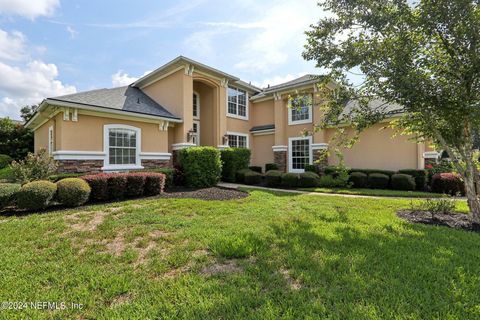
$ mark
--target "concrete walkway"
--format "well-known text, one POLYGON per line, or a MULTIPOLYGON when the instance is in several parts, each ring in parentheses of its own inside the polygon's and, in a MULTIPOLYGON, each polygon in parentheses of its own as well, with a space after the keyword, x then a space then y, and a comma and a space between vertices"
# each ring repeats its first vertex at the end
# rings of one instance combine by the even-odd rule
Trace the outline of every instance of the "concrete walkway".
MULTIPOLYGON (((298 190, 284 189, 255 186, 233 183, 222 182, 218 183, 219 188, 220 187, 235 189, 242 188, 256 189, 277 192, 282 192, 298 194, 302 194, 316 196, 330 196, 352 198, 358 198, 381 199, 405 199, 403 200, 418 199, 422 200, 431 199, 440 199, 438 198, 430 198, 408 197, 382 196, 355 195, 349 194, 326 193, 305 191, 298 190)), ((466 200, 466 197, 459 197, 455 200, 466 200)))

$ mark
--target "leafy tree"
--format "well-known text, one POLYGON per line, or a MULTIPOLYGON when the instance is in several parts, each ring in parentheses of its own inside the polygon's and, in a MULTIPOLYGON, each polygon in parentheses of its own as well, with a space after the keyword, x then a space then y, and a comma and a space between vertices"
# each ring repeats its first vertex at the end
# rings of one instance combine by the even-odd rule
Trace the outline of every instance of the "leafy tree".
POLYGON ((24 127, 23 124, 17 123, 12 120, 8 118, 0 119, 0 154, 6 154, 10 156, 15 159, 21 159, 25 157, 28 153, 33 151, 33 143, 34 143, 32 131, 24 127))
POLYGON ((29 121, 34 114, 38 106, 36 105, 26 105, 20 109, 21 116, 25 123, 29 121))
POLYGON ((400 119, 393 124, 405 133, 413 133, 419 141, 431 141, 449 154, 455 168, 464 177, 469 207, 475 222, 480 224, 480 201, 478 196, 479 176, 474 162, 474 133, 480 129, 480 9, 478 0, 422 0, 414 3, 408 0, 324 0, 318 4, 330 13, 307 31, 308 41, 303 56, 308 60, 315 60, 318 66, 329 69, 329 79, 334 80, 339 84, 336 89, 327 91, 325 84, 322 88, 329 94, 325 105, 325 122, 318 124, 320 128, 348 120, 358 132, 387 117, 391 111, 387 106, 398 105, 403 109, 400 119), (348 72, 360 72, 365 82, 355 87, 347 78, 348 72), (371 102, 379 99, 384 102, 371 109, 371 102), (355 109, 345 102, 352 100, 357 102, 355 109))

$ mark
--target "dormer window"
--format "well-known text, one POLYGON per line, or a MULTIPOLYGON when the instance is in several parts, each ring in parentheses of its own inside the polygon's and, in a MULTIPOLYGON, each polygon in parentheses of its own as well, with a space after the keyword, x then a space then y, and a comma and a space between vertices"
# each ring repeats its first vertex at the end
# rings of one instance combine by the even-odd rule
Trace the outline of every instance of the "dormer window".
POLYGON ((239 118, 241 119, 248 120, 248 93, 244 90, 228 86, 228 98, 227 115, 231 117, 239 118))

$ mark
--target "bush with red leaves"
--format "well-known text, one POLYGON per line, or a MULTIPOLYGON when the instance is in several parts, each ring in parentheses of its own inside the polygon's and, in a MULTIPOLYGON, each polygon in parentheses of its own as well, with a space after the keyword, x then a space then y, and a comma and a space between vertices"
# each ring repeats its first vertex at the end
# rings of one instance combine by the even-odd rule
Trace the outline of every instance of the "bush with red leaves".
POLYGON ((465 188, 464 183, 459 175, 454 173, 436 173, 432 178, 431 187, 433 192, 438 193, 442 193, 452 195, 459 195, 457 194, 465 195, 465 188))

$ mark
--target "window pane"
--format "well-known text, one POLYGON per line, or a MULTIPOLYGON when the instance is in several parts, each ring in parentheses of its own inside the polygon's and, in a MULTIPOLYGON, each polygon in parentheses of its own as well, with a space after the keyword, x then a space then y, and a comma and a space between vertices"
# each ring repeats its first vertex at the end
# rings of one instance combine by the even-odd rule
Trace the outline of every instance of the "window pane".
POLYGON ((109 141, 109 163, 113 165, 128 164, 136 164, 136 137, 137 139, 136 132, 137 131, 125 129, 110 129, 108 143, 109 141))
POLYGON ((297 140, 293 140, 292 143, 292 148, 291 153, 292 157, 292 168, 295 169, 304 169, 305 165, 309 164, 309 155, 310 151, 309 144, 309 140, 307 139, 301 139, 297 140))
POLYGON ((310 118, 309 112, 312 105, 311 97, 307 95, 300 98, 296 98, 292 100, 291 113, 292 117, 292 121, 296 121, 307 120, 310 118))
POLYGON ((194 117, 198 117, 198 96, 195 94, 193 94, 193 115, 194 117))

